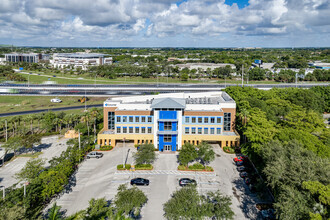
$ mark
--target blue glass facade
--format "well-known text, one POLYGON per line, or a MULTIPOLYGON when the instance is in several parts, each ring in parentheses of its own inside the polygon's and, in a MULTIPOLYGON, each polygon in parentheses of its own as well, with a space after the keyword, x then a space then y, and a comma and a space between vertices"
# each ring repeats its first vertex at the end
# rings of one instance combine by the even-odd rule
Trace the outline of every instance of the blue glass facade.
POLYGON ((159 111, 159 115, 158 130, 159 131, 163 132, 165 134, 159 134, 158 139, 159 149, 160 151, 167 150, 176 151, 177 145, 177 134, 172 134, 178 131, 177 111, 159 111), (168 134, 165 133, 168 132, 168 134))

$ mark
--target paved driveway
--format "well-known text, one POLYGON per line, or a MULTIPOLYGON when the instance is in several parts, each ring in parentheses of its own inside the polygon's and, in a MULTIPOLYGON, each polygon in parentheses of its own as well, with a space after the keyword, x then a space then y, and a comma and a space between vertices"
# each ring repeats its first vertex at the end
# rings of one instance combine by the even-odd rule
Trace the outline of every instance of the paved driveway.
MULTIPOLYGON (((62 151, 66 150, 67 146, 66 143, 68 139, 62 138, 59 139, 59 136, 52 136, 48 137, 42 138, 41 143, 37 148, 41 150, 44 153, 38 156, 38 158, 43 158, 46 162, 45 166, 49 166, 48 161, 54 157, 55 156, 59 156, 62 151)), ((30 158, 26 157, 18 157, 4 166, 0 168, 0 185, 2 186, 9 187, 16 183, 17 183, 17 181, 14 177, 14 175, 22 169, 30 158)))

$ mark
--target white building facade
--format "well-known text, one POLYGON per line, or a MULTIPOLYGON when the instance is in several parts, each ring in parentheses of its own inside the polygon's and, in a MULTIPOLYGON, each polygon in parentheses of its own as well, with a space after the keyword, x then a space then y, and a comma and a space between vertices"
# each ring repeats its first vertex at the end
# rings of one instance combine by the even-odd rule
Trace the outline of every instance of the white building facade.
POLYGON ((106 64, 112 64, 112 57, 105 57, 108 56, 104 54, 90 53, 64 53, 62 54, 53 54, 53 59, 50 61, 54 68, 60 68, 71 67, 76 68, 74 69, 81 68, 82 70, 86 70, 91 66, 96 66, 106 64))

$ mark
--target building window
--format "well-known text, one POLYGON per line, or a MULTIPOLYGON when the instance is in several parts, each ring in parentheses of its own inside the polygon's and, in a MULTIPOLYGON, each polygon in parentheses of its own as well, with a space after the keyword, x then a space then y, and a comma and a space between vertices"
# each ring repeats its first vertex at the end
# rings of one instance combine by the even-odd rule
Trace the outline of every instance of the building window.
POLYGON ((129 127, 129 133, 133 133, 133 127, 129 127))
POLYGON ((172 135, 164 135, 164 142, 172 142, 172 135))
POLYGON ((196 128, 191 128, 191 132, 192 134, 196 134, 196 128))
POLYGON ((217 134, 221 134, 221 128, 217 128, 217 134))
POLYGON ((139 133, 139 127, 135 127, 135 133, 139 133))
POLYGON ((217 117, 217 123, 220 124, 221 124, 221 117, 217 117))
POLYGON ((123 116, 123 122, 127 122, 127 116, 123 116))
POLYGON ((204 117, 204 123, 208 123, 208 117, 204 117))
POLYGON ((204 134, 208 134, 208 128, 204 128, 204 134))
POLYGON ((129 122, 133 122, 133 116, 130 116, 129 118, 129 122))
POLYGON ((202 134, 202 128, 198 128, 198 134, 202 134))
POLYGON ((150 115, 148 118, 148 122, 151 123, 152 121, 152 117, 150 115))
POLYGON ((231 113, 224 113, 224 131, 230 131, 231 127, 231 113))
POLYGON ((189 127, 185 127, 185 134, 189 134, 189 127))
POLYGON ((121 133, 121 127, 117 127, 117 131, 115 132, 120 133, 121 133))
POLYGON ((127 133, 127 127, 123 127, 123 133, 127 133))
POLYGON ((108 129, 115 129, 115 113, 113 112, 108 112, 108 129))
POLYGON ((192 123, 196 123, 196 117, 192 117, 192 123))
POLYGON ((148 133, 151 134, 152 132, 152 128, 150 127, 148 127, 148 133))
POLYGON ((215 134, 215 129, 214 128, 210 128, 210 134, 215 134))
POLYGON ((189 117, 185 117, 185 123, 189 123, 190 122, 189 117))
POLYGON ((139 116, 135 116, 135 122, 139 122, 139 116))
POLYGON ((211 117, 210 123, 215 123, 215 118, 213 117, 211 117))
POLYGON ((170 130, 171 132, 172 128, 172 122, 164 122, 164 130, 170 130))
POLYGON ((141 117, 141 122, 144 123, 146 122, 146 117, 144 116, 141 117))
POLYGON ((121 122, 121 116, 117 116, 117 122, 121 122))
POLYGON ((141 128, 141 133, 146 133, 146 128, 144 127, 141 128))
POLYGON ((202 121, 203 118, 202 117, 198 117, 198 123, 203 123, 203 119, 202 121))

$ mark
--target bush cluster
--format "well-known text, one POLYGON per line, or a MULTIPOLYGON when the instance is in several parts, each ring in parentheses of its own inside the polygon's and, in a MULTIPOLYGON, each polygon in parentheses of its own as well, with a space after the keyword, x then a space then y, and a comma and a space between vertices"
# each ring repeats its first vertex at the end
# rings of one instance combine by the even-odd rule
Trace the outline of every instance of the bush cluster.
POLYGON ((227 153, 228 153, 232 154, 235 153, 235 149, 231 147, 225 146, 224 148, 223 146, 223 150, 227 153))
POLYGON ((135 164, 135 169, 138 170, 152 170, 153 168, 152 164, 137 164, 136 166, 135 164))
POLYGON ((100 146, 100 150, 103 151, 109 151, 113 149, 113 146, 105 145, 104 146, 100 146))
POLYGON ((125 168, 123 168, 123 164, 119 164, 118 166, 117 164, 117 170, 129 170, 131 168, 131 164, 125 164, 125 168))

